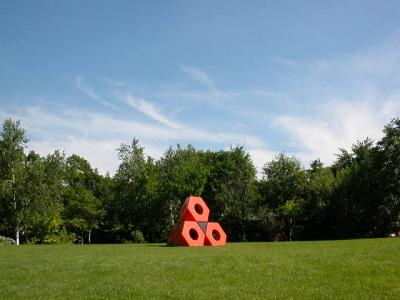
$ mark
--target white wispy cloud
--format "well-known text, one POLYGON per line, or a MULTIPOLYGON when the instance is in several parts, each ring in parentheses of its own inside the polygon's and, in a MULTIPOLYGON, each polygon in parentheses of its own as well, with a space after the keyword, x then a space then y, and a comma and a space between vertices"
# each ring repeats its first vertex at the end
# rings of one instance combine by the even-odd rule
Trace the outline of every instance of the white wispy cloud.
POLYGON ((400 79, 400 33, 395 33, 382 40, 382 41, 365 49, 362 49, 355 52, 328 60, 316 60, 303 64, 304 68, 311 72, 305 75, 311 78, 317 83, 328 80, 332 81, 332 85, 339 84, 344 92, 346 90, 355 91, 350 89, 352 85, 359 89, 361 86, 372 87, 376 89, 386 88, 391 92, 398 86, 400 79), (388 83, 393 84, 388 87, 388 83))
POLYGON ((122 142, 129 143, 133 137, 137 137, 150 155, 157 159, 169 145, 193 143, 200 148, 225 149, 231 145, 245 145, 260 172, 262 166, 273 158, 280 151, 295 155, 306 165, 312 160, 318 158, 329 164, 334 160, 339 147, 349 149, 354 142, 369 137, 376 140, 381 139, 383 126, 400 113, 400 38, 397 34, 377 46, 330 60, 320 60, 305 62, 295 62, 276 57, 270 61, 297 67, 291 71, 301 73, 280 84, 280 90, 270 89, 268 83, 263 87, 245 89, 241 88, 222 89, 217 86, 206 72, 194 66, 180 66, 182 71, 205 88, 195 88, 180 84, 138 93, 131 91, 127 85, 120 85, 112 80, 101 80, 124 94, 117 96, 118 102, 106 101, 101 93, 87 86, 79 76, 76 80, 76 86, 87 96, 98 104, 119 111, 118 115, 82 111, 69 108, 53 110, 45 105, 36 105, 19 108, 3 108, 0 112, 0 119, 9 118, 20 119, 31 138, 30 147, 44 154, 56 149, 64 150, 69 154, 76 153, 85 157, 103 173, 107 171, 114 172, 119 164, 115 150, 122 142), (205 113, 204 124, 176 117, 176 108, 181 110, 181 115, 187 111, 201 110, 205 113), (168 102, 168 107, 161 105, 162 101, 168 102), (206 124, 211 119, 216 126, 206 124), (135 111, 126 111, 127 105, 135 111), (138 112, 147 119, 138 118, 138 112), (243 127, 235 127, 240 122, 243 127), (118 107, 115 102, 125 106, 118 107), (138 98, 135 94, 144 95, 138 98))
POLYGON ((228 132, 221 132, 217 130, 212 132, 198 128, 194 128, 186 124, 171 119, 165 116, 156 105, 141 98, 138 98, 128 94, 125 98, 128 104, 137 111, 166 126, 172 130, 184 140, 188 140, 207 141, 217 143, 222 143, 234 145, 243 144, 251 146, 259 146, 263 143, 259 138, 251 135, 240 134, 228 132))
POLYGON ((352 69, 357 71, 358 75, 364 74, 364 76, 368 76, 371 80, 377 80, 394 76, 393 80, 399 82, 400 78, 399 76, 400 70, 400 32, 396 32, 385 39, 381 42, 363 51, 360 51, 351 57, 349 59, 352 69))
POLYGON ((265 164, 268 162, 272 161, 279 152, 270 150, 269 149, 264 147, 265 148, 252 148, 248 149, 248 151, 257 170, 257 177, 260 178, 262 177, 262 170, 265 164))
POLYGON ((353 144, 357 141, 361 141, 367 138, 377 141, 383 136, 383 128, 394 116, 400 116, 400 93, 387 99, 377 98, 361 101, 351 101, 344 99, 333 100, 326 104, 322 104, 316 107, 316 112, 312 117, 308 116, 294 115, 284 115, 276 117, 274 124, 276 127, 284 130, 289 134, 289 138, 285 138, 290 146, 296 148, 294 154, 307 164, 314 159, 319 158, 326 164, 332 163, 339 148, 350 149, 353 144))
POLYGON ((77 77, 76 80, 76 85, 79 90, 80 90, 90 98, 95 101, 103 105, 113 109, 117 111, 117 107, 114 105, 105 100, 101 97, 92 89, 84 85, 83 80, 81 77, 77 77))
POLYGON ((298 112, 287 112, 274 117, 273 125, 275 130, 282 131, 282 144, 293 150, 293 154, 302 159, 303 163, 308 164, 312 159, 320 158, 328 164, 332 163, 339 148, 349 149, 358 140, 363 140, 368 137, 376 141, 383 136, 383 128, 392 118, 400 116, 400 50, 400 35, 397 33, 390 36, 377 45, 329 60, 319 60, 307 62, 298 65, 302 70, 302 76, 289 84, 296 87, 288 91, 288 97, 292 99, 292 106, 297 108, 298 112))
POLYGON ((193 66, 189 66, 181 65, 180 67, 182 71, 188 75, 194 80, 210 89, 214 90, 215 88, 214 82, 206 72, 200 69, 193 66))
POLYGON ((157 107, 152 103, 143 99, 127 94, 125 98, 127 103, 133 108, 154 120, 160 123, 172 128, 177 129, 182 127, 181 125, 169 119, 161 113, 157 107))
POLYGON ((175 132, 159 127, 142 123, 115 117, 111 115, 96 113, 68 108, 55 112, 47 108, 35 105, 17 109, 10 111, 4 111, 0 112, 0 119, 10 118, 15 119, 20 119, 22 127, 25 129, 30 140, 28 144, 28 149, 38 151, 41 155, 46 155, 57 149, 66 152, 68 156, 74 153, 80 155, 89 160, 94 167, 98 167, 101 173, 109 172, 114 173, 118 165, 118 161, 116 153, 116 148, 122 143, 130 143, 131 139, 135 137, 139 139, 146 147, 146 153, 157 159, 165 149, 164 145, 170 141, 178 138, 175 132))
POLYGON ((269 61, 272 63, 288 66, 292 67, 295 66, 296 66, 296 62, 292 60, 285 58, 277 56, 273 56, 275 57, 271 57, 269 61))
POLYGON ((258 138, 252 136, 221 132, 210 132, 192 128, 184 124, 178 123, 165 117, 155 105, 151 105, 142 98, 140 102, 135 102, 134 108, 158 122, 141 122, 117 116, 68 108, 61 110, 54 111, 47 107, 37 105, 0 112, 0 120, 7 118, 20 119, 22 126, 26 131, 30 140, 28 150, 34 150, 43 155, 47 155, 55 150, 65 151, 68 156, 74 153, 84 157, 103 174, 107 172, 114 173, 119 165, 116 149, 121 143, 129 143, 134 137, 138 138, 148 154, 157 160, 169 146, 181 143, 203 142, 210 146, 214 145, 222 149, 230 145, 244 144, 253 147, 259 146, 261 142, 258 138))
POLYGON ((100 77, 101 80, 107 84, 115 88, 120 88, 126 85, 126 83, 112 79, 111 79, 107 77, 100 77))

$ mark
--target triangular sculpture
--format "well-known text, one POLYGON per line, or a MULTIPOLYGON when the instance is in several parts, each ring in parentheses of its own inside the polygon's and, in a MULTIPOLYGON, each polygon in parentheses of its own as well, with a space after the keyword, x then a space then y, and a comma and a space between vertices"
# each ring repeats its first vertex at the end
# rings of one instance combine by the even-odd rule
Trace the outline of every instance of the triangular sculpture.
POLYGON ((201 197, 189 196, 186 199, 181 209, 179 222, 174 224, 168 236, 167 245, 172 246, 187 246, 191 247, 208 245, 213 246, 221 246, 226 244, 227 238, 226 234, 218 222, 208 222, 210 211, 203 199, 201 197))

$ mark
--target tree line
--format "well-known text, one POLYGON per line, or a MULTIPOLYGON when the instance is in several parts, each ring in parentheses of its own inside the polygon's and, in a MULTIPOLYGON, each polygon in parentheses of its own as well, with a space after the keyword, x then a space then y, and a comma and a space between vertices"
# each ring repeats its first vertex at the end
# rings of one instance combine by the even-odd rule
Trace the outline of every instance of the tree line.
POLYGON ((261 180, 256 177, 256 169, 249 155, 241 145, 222 151, 199 150, 190 145, 186 147, 177 146, 168 148, 160 159, 156 160, 144 154, 144 149, 135 138, 131 144, 121 144, 117 151, 120 164, 114 176, 102 175, 83 158, 75 154, 67 157, 63 152, 57 151, 46 156, 42 156, 33 151, 26 153, 27 138, 20 122, 9 119, 5 120, 0 135, 0 235, 14 238, 17 243, 89 243, 164 242, 171 227, 177 220, 180 207, 188 195, 201 195, 211 209, 211 219, 220 222, 227 233, 229 241, 252 241, 334 239, 369 237, 382 237, 391 234, 400 235, 400 118, 396 118, 384 127, 382 140, 375 142, 369 139, 356 142, 349 151, 340 148, 335 161, 331 166, 324 166, 320 160, 315 160, 306 169, 297 158, 281 153, 263 167, 261 180))

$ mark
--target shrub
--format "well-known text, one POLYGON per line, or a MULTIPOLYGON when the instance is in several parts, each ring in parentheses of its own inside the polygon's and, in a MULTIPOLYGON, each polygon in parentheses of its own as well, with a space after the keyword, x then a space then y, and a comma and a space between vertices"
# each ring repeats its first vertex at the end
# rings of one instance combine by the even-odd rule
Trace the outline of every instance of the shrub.
POLYGON ((145 243, 146 241, 144 237, 142 232, 139 230, 135 230, 131 232, 132 242, 135 243, 145 243))
POLYGON ((11 245, 16 244, 16 241, 11 238, 6 237, 2 236, 0 236, 0 245, 11 245))
POLYGON ((75 242, 76 241, 76 237, 74 233, 68 233, 65 229, 55 234, 47 235, 43 241, 43 244, 71 244, 75 242))
POLYGON ((25 241, 24 243, 30 245, 39 244, 40 242, 40 240, 38 238, 34 237, 32 238, 31 238, 25 241))

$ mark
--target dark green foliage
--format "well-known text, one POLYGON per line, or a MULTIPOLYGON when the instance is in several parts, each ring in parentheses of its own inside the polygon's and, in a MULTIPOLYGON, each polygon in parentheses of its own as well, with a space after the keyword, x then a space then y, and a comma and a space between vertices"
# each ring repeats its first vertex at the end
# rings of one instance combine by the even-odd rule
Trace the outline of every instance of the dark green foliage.
POLYGON ((196 150, 193 146, 169 148, 160 159, 156 160, 146 156, 144 149, 135 138, 130 145, 122 144, 118 150, 120 165, 114 177, 100 175, 84 158, 74 155, 67 157, 58 151, 43 158, 35 152, 25 153, 26 140, 24 131, 18 121, 5 120, 0 141, 0 235, 18 237, 25 243, 43 243, 47 244, 81 242, 164 242, 172 225, 178 220, 180 207, 188 195, 203 196, 211 210, 210 220, 219 221, 228 234, 229 241, 243 241, 352 238, 361 237, 382 237, 391 234, 400 235, 400 119, 395 119, 384 128, 384 137, 376 143, 368 139, 354 144, 350 151, 340 149, 335 162, 330 166, 324 166, 320 160, 314 160, 308 169, 304 168, 296 158, 280 154, 264 165, 262 179, 257 179, 256 170, 248 153, 240 146, 217 152, 196 150))
POLYGON ((384 129, 385 136, 383 138, 378 144, 378 149, 381 155, 379 165, 381 171, 380 175, 383 180, 380 183, 381 194, 382 200, 379 208, 380 218, 380 224, 386 232, 389 231, 396 233, 399 237, 400 233, 400 118, 392 120, 384 129))
POLYGON ((210 166, 206 163, 204 153, 195 149, 190 144, 186 148, 182 148, 178 145, 176 149, 170 148, 166 151, 163 157, 156 163, 157 179, 156 188, 157 186, 157 198, 156 196, 157 206, 155 209, 158 213, 160 223, 161 234, 160 238, 165 239, 174 222, 178 221, 179 215, 179 211, 185 199, 189 195, 201 195, 207 181, 207 177, 210 171, 210 166))
POLYGON ((155 196, 151 194, 153 170, 153 162, 150 158, 146 158, 144 154, 144 148, 139 145, 138 141, 134 139, 131 145, 122 144, 118 151, 118 155, 121 161, 119 168, 115 176, 115 195, 112 207, 114 222, 114 229, 118 236, 119 241, 132 239, 131 233, 140 228, 148 227, 150 222, 148 218, 152 215, 151 210, 153 206, 155 196))
POLYGON ((19 244, 20 232, 24 225, 24 221, 30 208, 30 201, 21 191, 25 189, 25 172, 24 168, 25 156, 24 151, 27 140, 25 137, 25 132, 20 126, 20 121, 13 122, 10 118, 3 122, 3 129, 0 134, 1 138, 0 143, 0 189, 1 210, 3 221, 3 225, 7 227, 3 230, 10 234, 14 230, 17 244, 19 244))
POLYGON ((146 241, 141 231, 139 230, 135 230, 131 232, 131 236, 133 244, 134 243, 145 243, 146 241))
POLYGON ((244 147, 236 147, 226 151, 222 151, 215 153, 207 153, 206 156, 210 165, 211 171, 205 188, 204 195, 212 211, 212 218, 222 223, 231 240, 236 241, 246 241, 246 227, 249 223, 255 210, 255 203, 258 198, 256 183, 256 171, 249 154, 245 152, 244 147))
POLYGON ((102 206, 102 201, 94 195, 97 185, 97 180, 98 174, 91 168, 89 163, 84 159, 76 155, 72 155, 66 159, 65 182, 65 186, 63 195, 64 201, 64 219, 69 230, 74 233, 79 237, 81 243, 83 243, 87 233, 87 240, 90 244, 93 230, 98 229, 105 212, 102 206))
POLYGON ((261 204, 275 212, 276 218, 280 219, 280 226, 276 239, 291 240, 294 238, 294 230, 299 226, 296 221, 302 215, 305 205, 307 182, 307 174, 297 159, 293 157, 288 157, 284 154, 280 154, 271 162, 266 164, 263 169, 263 178, 260 184, 260 189, 263 200, 261 204))

